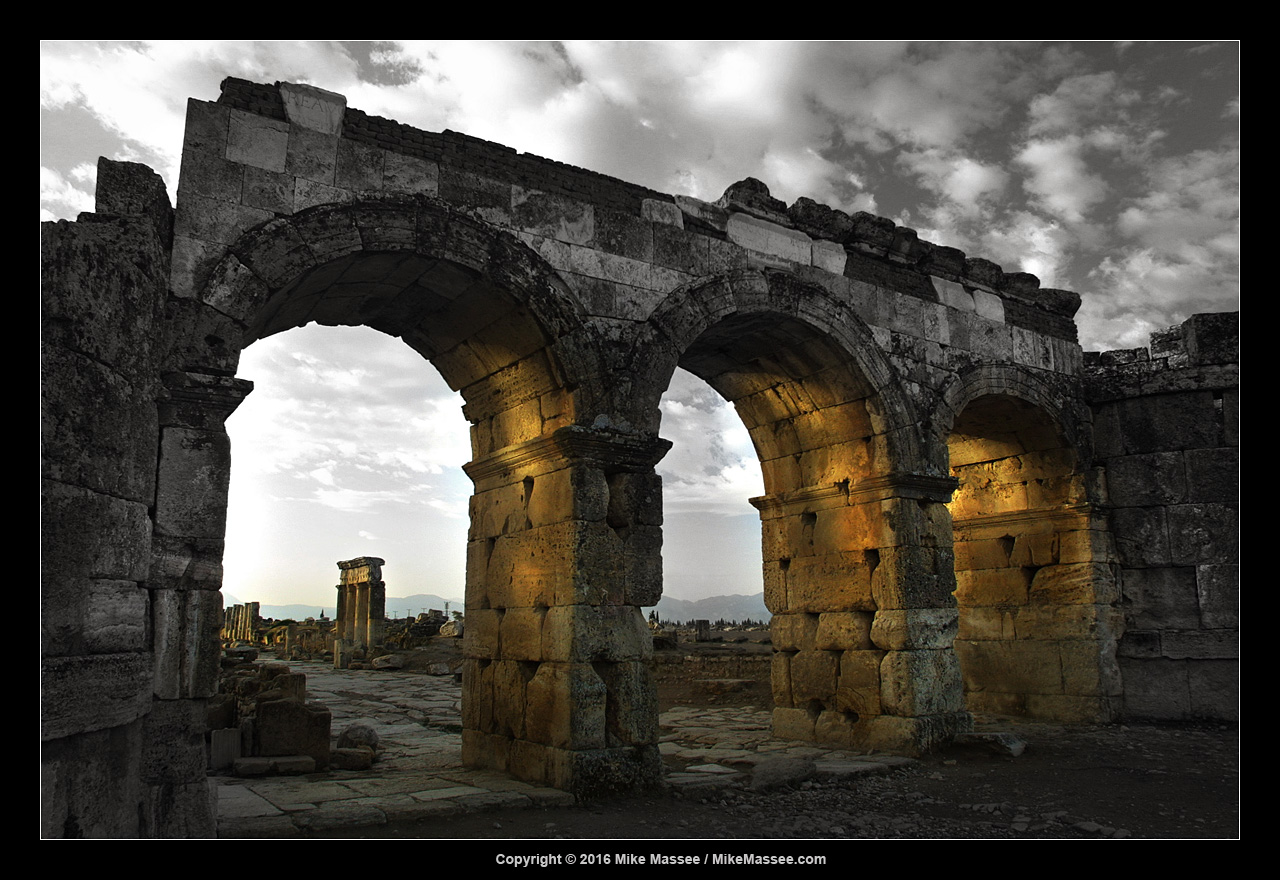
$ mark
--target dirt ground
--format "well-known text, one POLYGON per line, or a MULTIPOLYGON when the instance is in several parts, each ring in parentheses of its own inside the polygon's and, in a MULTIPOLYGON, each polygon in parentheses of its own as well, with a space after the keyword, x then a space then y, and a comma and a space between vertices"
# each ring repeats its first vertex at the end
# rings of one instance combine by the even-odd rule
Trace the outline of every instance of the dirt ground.
MULTIPOLYGON (((686 798, 672 792, 611 800, 577 807, 473 814, 446 820, 350 831, 348 837, 478 840, 816 840, 924 838, 1043 839, 1047 838, 1230 839, 1240 836, 1238 730, 1228 725, 1060 725, 978 717, 978 729, 1013 732, 1027 744, 1019 758, 956 746, 888 775, 828 783, 810 781, 762 792, 734 789, 686 798)), ((712 697, 688 682, 661 681, 658 695, 662 711, 674 705, 771 706, 767 680, 739 692, 712 697)), ((708 645, 706 652, 768 651, 767 645, 708 645)))

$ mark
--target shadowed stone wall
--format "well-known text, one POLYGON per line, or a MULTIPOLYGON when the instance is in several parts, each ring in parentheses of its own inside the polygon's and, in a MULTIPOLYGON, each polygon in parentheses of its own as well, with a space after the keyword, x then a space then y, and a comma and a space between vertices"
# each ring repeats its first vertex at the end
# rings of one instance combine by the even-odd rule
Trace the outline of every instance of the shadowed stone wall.
POLYGON ((1111 523, 1122 571, 1126 631, 1119 650, 1124 680, 1123 715, 1135 719, 1236 719, 1239 696, 1238 611, 1239 596, 1239 388, 1239 313, 1201 314, 1152 337, 1149 348, 1089 354, 1084 383, 1095 417, 1096 453, 1107 474, 1111 523))
POLYGON ((451 132, 423 132, 346 107, 343 97, 307 86, 225 80, 219 102, 190 101, 174 227, 157 183, 111 201, 126 167, 104 162, 97 215, 46 226, 45 325, 45 748, 47 833, 176 836, 212 833, 203 785, 202 708, 217 670, 222 548, 231 457, 223 421, 252 386, 234 377, 241 349, 259 338, 304 324, 366 325, 403 339, 462 394, 472 442, 463 761, 585 794, 650 787, 660 778, 650 640, 640 610, 661 596, 660 398, 677 366, 699 375, 736 407, 758 451, 767 494, 759 499, 767 603, 774 615, 774 733, 848 747, 920 753, 969 726, 968 705, 1048 717, 1111 718, 1117 691, 1114 556, 1099 508, 1106 494, 1094 461, 1073 316, 1080 299, 867 214, 847 215, 802 198, 788 207, 752 178, 734 185, 715 203, 660 193, 451 132), (95 669, 95 698, 78 705, 72 672, 95 669), (100 538, 101 553, 71 552, 72 535, 100 538), (1022 676, 1000 676, 1010 657, 1022 676), (112 736, 113 762, 98 754, 112 736))

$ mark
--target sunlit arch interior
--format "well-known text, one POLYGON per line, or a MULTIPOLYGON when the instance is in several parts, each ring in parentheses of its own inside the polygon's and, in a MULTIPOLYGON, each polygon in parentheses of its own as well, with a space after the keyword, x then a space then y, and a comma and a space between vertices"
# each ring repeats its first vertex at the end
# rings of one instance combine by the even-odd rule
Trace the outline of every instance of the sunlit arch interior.
POLYGON ((956 641, 970 710, 995 714, 1063 719, 1092 718, 1105 713, 1106 696, 1114 684, 1114 634, 1111 630, 1114 572, 1096 558, 1104 534, 1092 527, 1084 477, 1075 451, 1052 416, 1039 406, 1010 395, 985 395, 971 401, 957 417, 948 441, 951 471, 960 484, 950 505, 955 529, 956 596, 960 612, 959 636, 956 641))

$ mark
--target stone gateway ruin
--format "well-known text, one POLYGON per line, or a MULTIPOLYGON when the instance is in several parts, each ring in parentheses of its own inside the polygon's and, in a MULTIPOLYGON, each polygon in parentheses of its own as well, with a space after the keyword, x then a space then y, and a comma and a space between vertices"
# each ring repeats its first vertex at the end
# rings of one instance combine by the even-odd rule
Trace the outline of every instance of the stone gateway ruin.
MULTIPOLYGON (((1083 355, 1072 319, 1081 299, 867 214, 848 215, 803 198, 788 207, 752 178, 731 186, 716 203, 665 194, 448 131, 423 132, 346 107, 344 97, 305 85, 225 80, 218 101, 189 101, 176 210, 149 168, 102 160, 94 214, 42 226, 42 826, 45 836, 210 837, 216 828, 206 779, 205 710, 218 678, 223 540, 231 457, 224 421, 252 387, 236 375, 239 352, 257 339, 309 323, 368 326, 404 340, 463 394, 472 443, 463 715, 463 761, 588 796, 661 783, 650 634, 641 611, 662 593, 661 397, 678 366, 704 379, 738 410, 758 453, 767 494, 752 500, 761 518, 766 603, 773 615, 773 735, 846 747, 920 754, 970 727, 972 710, 1062 721, 1234 718, 1236 707, 1238 328, 1234 315, 1197 315, 1139 350, 1083 355)), ((350 594, 381 580, 372 559, 352 561, 350 594)), ((350 640, 369 639, 368 620, 351 619, 350 640)))

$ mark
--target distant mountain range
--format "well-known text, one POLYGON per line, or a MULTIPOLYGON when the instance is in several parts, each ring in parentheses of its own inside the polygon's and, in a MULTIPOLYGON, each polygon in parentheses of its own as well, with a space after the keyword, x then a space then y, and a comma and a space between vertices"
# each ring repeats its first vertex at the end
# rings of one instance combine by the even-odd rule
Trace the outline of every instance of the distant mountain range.
MULTIPOLYGON (((705 619, 714 622, 721 619, 731 622, 750 620, 768 622, 772 616, 764 604, 763 592, 752 595, 729 595, 709 597, 699 600, 683 600, 665 596, 658 603, 657 608, 659 619, 675 622, 685 622, 697 619, 705 619)), ((646 607, 645 615, 650 611, 646 607)))
MULTIPOLYGON (((695 600, 685 600, 664 596, 656 606, 660 619, 678 622, 706 619, 713 622, 722 619, 729 621, 755 620, 768 621, 771 615, 765 606, 762 592, 752 595, 724 595, 695 600)), ((454 611, 463 611, 464 603, 461 598, 446 599, 434 594, 415 594, 411 596, 385 599, 387 617, 398 618, 415 615, 430 609, 454 611)), ((309 617, 318 617, 322 612, 331 619, 335 614, 335 607, 297 604, 283 605, 264 605, 260 607, 259 613, 263 618, 304 620, 309 617)), ((224 593, 224 607, 244 603, 237 598, 224 593)), ((642 610, 646 617, 651 609, 647 607, 642 610)))

